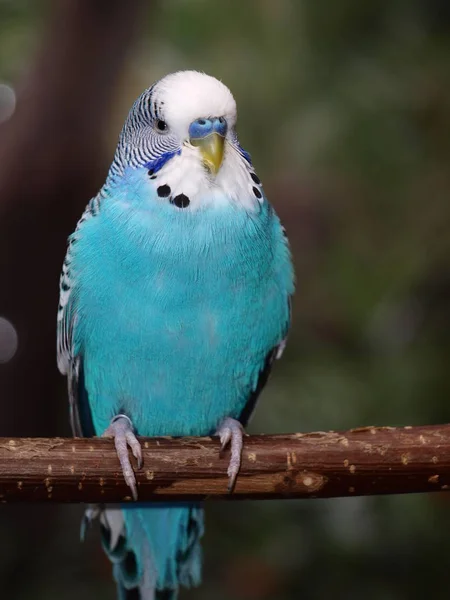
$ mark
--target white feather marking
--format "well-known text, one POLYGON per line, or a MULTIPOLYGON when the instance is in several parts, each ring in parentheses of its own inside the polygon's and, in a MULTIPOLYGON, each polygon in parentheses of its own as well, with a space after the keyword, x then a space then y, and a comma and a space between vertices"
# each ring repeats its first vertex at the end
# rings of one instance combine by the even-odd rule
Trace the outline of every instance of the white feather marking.
POLYGON ((57 362, 59 370, 63 374, 69 374, 71 363, 73 359, 72 342, 72 336, 75 319, 75 314, 72 314, 70 301, 72 289, 72 280, 70 271, 70 267, 72 262, 72 242, 77 240, 83 223, 94 216, 92 211, 97 201, 94 197, 88 204, 80 219, 77 224, 75 232, 70 239, 60 279, 60 285, 59 308, 57 314, 57 362))
POLYGON ((285 337, 281 342, 278 347, 277 349, 275 358, 278 359, 280 359, 285 349, 287 342, 287 337, 285 337))
MULTIPOLYGON (((186 142, 183 146, 180 154, 175 156, 162 167, 153 183, 156 188, 162 185, 169 185, 172 197, 182 193, 190 199, 189 211, 202 208, 208 205, 216 205, 231 203, 238 205, 249 211, 257 211, 262 200, 258 200, 252 191, 253 183, 250 176, 250 166, 230 142, 226 142, 224 159, 217 176, 213 176, 204 168, 199 149, 186 142)), ((167 198, 162 198, 161 202, 167 202, 167 198)))
MULTIPOLYGON (((65 290, 61 289, 60 294, 60 303, 61 307, 65 307, 67 304, 70 294, 70 286, 69 288, 65 290)), ((62 319, 62 311, 59 311, 61 315, 58 315, 60 321, 61 317, 62 319)), ((64 283, 68 283, 66 279, 63 279, 64 283)))
POLYGON ((110 543, 110 550, 114 550, 118 543, 120 536, 125 536, 125 527, 123 515, 122 510, 117 508, 108 508, 103 511, 100 517, 101 523, 110 530, 111 534, 110 543))

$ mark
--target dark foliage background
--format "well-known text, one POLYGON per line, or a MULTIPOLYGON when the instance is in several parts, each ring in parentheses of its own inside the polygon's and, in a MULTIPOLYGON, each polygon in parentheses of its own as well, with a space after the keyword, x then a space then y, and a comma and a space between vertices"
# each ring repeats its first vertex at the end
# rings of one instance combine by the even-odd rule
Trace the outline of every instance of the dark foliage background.
MULTIPOLYGON (((55 323, 59 269, 65 252, 65 241, 88 199, 97 191, 105 176, 121 124, 134 98, 157 78, 175 69, 196 68, 222 78, 238 101, 241 143, 250 151, 271 200, 287 226, 295 257, 298 285, 290 344, 262 399, 250 430, 261 432, 346 428, 370 424, 424 424, 450 421, 449 331, 450 319, 450 4, 444 0, 316 0, 262 0, 134 2, 75 0, 47 2, 0 0, 0 436, 69 434, 64 383, 55 366, 55 323)), ((446 495, 208 505, 204 586, 181 597, 194 599, 281 600, 333 598, 377 600, 445 599, 448 593, 450 506, 446 495)), ((109 566, 94 535, 82 546, 77 539, 81 507, 1 506, 0 584, 1 596, 12 600, 114 598, 109 566)))

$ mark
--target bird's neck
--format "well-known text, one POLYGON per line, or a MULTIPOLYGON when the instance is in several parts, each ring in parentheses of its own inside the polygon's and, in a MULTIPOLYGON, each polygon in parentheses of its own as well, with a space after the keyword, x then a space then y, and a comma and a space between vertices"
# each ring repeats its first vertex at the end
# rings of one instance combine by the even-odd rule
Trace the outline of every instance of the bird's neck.
POLYGON ((177 268, 183 263, 193 269, 212 268, 231 271, 238 275, 239 271, 258 261, 265 262, 274 242, 274 214, 267 202, 258 203, 258 211, 248 211, 240 204, 224 198, 218 203, 205 203, 203 207, 195 210, 177 208, 167 200, 159 199, 147 173, 132 173, 132 180, 116 181, 112 187, 106 184, 102 191, 103 198, 101 211, 108 237, 114 241, 115 252, 120 253, 125 261, 141 259, 146 262, 157 261, 166 269, 177 268))

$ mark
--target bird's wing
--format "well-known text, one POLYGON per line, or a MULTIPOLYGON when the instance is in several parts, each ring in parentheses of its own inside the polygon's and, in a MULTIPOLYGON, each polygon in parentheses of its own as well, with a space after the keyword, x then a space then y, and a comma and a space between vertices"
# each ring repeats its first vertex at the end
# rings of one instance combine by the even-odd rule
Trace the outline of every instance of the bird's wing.
POLYGON ((291 317, 291 298, 289 295, 288 300, 288 318, 285 325, 284 336, 280 343, 271 349, 267 354, 260 370, 256 386, 252 391, 243 409, 240 414, 239 420, 245 428, 251 417, 260 394, 266 384, 271 372, 274 361, 278 359, 282 356, 287 340, 291 317))
POLYGON ((70 409, 70 419, 73 435, 78 436, 90 436, 95 435, 86 391, 84 386, 83 365, 82 356, 77 353, 74 343, 74 334, 77 322, 76 299, 76 274, 73 269, 73 257, 79 232, 84 222, 98 213, 98 202, 95 197, 88 205, 81 218, 74 233, 70 237, 67 251, 60 279, 60 293, 57 320, 57 362, 60 372, 68 377, 68 390, 70 409))

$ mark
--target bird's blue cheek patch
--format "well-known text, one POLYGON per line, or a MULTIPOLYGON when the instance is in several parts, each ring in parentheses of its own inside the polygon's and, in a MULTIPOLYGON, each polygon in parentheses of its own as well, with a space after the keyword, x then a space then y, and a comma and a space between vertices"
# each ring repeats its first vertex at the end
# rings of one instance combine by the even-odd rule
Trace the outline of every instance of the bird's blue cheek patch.
POLYGON ((251 156, 242 146, 238 145, 238 149, 240 153, 249 164, 250 165, 252 165, 252 161, 251 156))
POLYGON ((150 178, 156 178, 155 175, 166 163, 174 157, 181 154, 181 148, 177 149, 179 150, 167 152, 163 154, 155 160, 150 161, 143 166, 148 169, 150 178))

